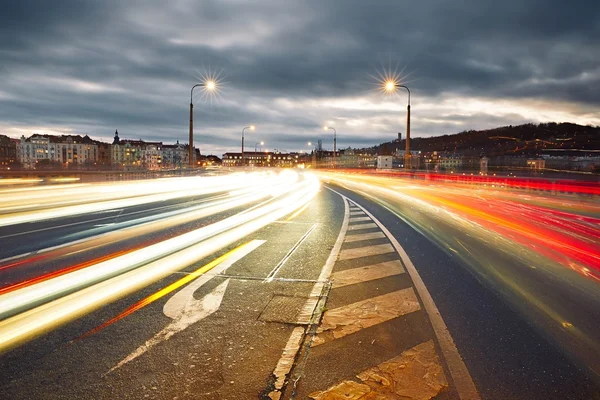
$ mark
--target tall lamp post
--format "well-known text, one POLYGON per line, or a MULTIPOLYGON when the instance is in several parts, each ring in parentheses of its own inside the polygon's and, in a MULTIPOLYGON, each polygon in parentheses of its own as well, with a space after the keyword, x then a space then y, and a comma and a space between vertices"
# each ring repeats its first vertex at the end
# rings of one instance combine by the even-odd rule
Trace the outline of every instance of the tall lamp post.
POLYGON ((249 125, 251 126, 247 126, 242 129, 242 140, 241 159, 241 165, 243 166, 245 165, 244 146, 244 134, 246 129, 255 130, 255 126, 253 125, 249 125))
POLYGON ((255 153, 257 152, 257 148, 260 143, 261 146, 264 145, 264 141, 259 141, 261 142, 256 142, 255 147, 255 153))
MULTIPOLYGON (((312 167, 315 168, 316 168, 316 144, 312 152, 312 167)), ((308 143, 309 146, 312 146, 313 144, 310 140, 308 143)))
POLYGON ((336 139, 337 133, 335 128, 327 126, 325 126, 324 129, 327 130, 332 130, 334 131, 333 150, 334 148, 333 157, 333 168, 337 167, 336 166, 336 139))
POLYGON ((389 80, 385 82, 384 89, 389 93, 395 92, 399 88, 403 88, 407 90, 408 94, 407 117, 406 139, 405 156, 405 169, 410 170, 410 109, 410 91, 407 86, 398 84, 395 80, 389 80))
POLYGON ((193 157, 194 153, 193 138, 193 92, 196 87, 203 87, 207 91, 214 91, 216 88, 216 82, 212 80, 208 80, 202 83, 196 84, 191 88, 190 101, 190 110, 189 133, 189 167, 192 168, 194 167, 193 157))

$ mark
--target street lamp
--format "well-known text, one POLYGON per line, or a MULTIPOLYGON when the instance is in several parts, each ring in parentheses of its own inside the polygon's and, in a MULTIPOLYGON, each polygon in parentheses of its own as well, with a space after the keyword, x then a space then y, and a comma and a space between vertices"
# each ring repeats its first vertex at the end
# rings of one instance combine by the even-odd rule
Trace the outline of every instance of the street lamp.
POLYGON ((215 81, 209 79, 202 83, 196 84, 191 88, 190 101, 190 111, 189 134, 189 167, 193 168, 194 165, 193 160, 194 151, 193 142, 193 92, 196 87, 203 87, 205 91, 211 92, 217 90, 217 85, 215 81))
POLYGON ((249 129, 253 131, 255 130, 255 126, 253 125, 249 125, 251 126, 247 126, 242 129, 242 142, 241 161, 241 165, 243 166, 245 165, 244 148, 244 133, 246 129, 249 129))
POLYGON ((393 93, 396 92, 397 88, 403 88, 407 90, 408 94, 407 117, 406 139, 405 156, 405 169, 410 170, 410 91, 407 86, 398 84, 395 80, 389 79, 384 84, 384 90, 389 93, 393 93))
POLYGON ((261 146, 265 144, 264 143, 263 141, 259 141, 261 142, 256 142, 255 147, 255 154, 257 151, 257 147, 260 143, 261 146))
POLYGON ((337 167, 336 166, 336 137, 337 133, 335 128, 327 126, 326 127, 325 125, 324 130, 332 130, 334 131, 334 135, 333 148, 334 149, 333 156, 333 168, 337 167))

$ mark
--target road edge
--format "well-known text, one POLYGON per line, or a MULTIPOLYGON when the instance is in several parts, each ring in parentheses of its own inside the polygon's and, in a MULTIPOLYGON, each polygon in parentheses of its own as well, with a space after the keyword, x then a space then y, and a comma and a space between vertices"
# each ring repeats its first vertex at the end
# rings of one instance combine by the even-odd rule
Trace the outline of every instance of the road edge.
POLYGON ((327 186, 323 186, 327 189, 341 196, 346 202, 351 201, 375 222, 388 238, 399 255, 407 271, 411 278, 432 325, 443 355, 457 392, 460 398, 464 400, 480 400, 480 397, 470 374, 438 309, 417 270, 406 252, 387 228, 374 216, 362 206, 341 193, 327 186))

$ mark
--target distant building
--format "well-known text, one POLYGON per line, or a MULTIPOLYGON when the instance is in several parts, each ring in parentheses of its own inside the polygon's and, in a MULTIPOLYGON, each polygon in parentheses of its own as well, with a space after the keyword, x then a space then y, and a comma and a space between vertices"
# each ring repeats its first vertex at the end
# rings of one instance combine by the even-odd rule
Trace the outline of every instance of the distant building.
POLYGON ((98 142, 93 140, 89 136, 71 135, 62 135, 60 136, 35 134, 28 138, 22 136, 20 141, 17 144, 17 158, 23 167, 27 169, 41 168, 46 166, 56 168, 63 167, 65 168, 74 167, 78 168, 84 166, 91 167, 97 164, 98 158, 98 142))
POLYGON ((17 162, 16 140, 10 138, 4 135, 0 135, 0 170, 4 169, 8 169, 15 165, 17 162))
POLYGON ((392 167, 392 163, 393 157, 390 155, 381 155, 377 157, 377 168, 378 170, 382 170, 391 169, 392 167))
POLYGON ((480 158, 480 173, 485 174, 487 174, 488 170, 488 163, 489 159, 486 157, 484 156, 480 158))
POLYGON ((177 143, 172 145, 165 144, 162 148, 162 168, 169 169, 180 169, 188 166, 189 162, 189 155, 188 146, 181 144, 177 140, 177 143))
MULTIPOLYGON (((246 166, 257 167, 274 167, 283 168, 296 167, 299 161, 300 153, 261 152, 244 152, 244 163, 246 166)), ((229 152, 224 154, 223 153, 222 165, 227 167, 242 166, 242 155, 238 152, 229 152)))
POLYGON ((527 167, 534 170, 541 170, 545 169, 545 165, 546 161, 543 159, 528 159, 527 162, 527 167))

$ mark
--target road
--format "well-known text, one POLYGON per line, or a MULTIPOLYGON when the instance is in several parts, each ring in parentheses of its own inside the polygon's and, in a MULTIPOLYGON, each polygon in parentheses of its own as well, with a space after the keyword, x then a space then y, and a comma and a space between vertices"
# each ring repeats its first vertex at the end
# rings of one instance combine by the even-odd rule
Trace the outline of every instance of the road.
POLYGON ((14 399, 44 398, 144 398, 173 399, 332 398, 334 393, 403 395, 407 398, 560 399, 600 399, 598 372, 600 333, 594 322, 599 320, 599 208, 594 199, 430 183, 343 174, 304 175, 285 171, 105 184, 26 185, 13 184, 0 187, 0 384, 4 397, 14 399))

